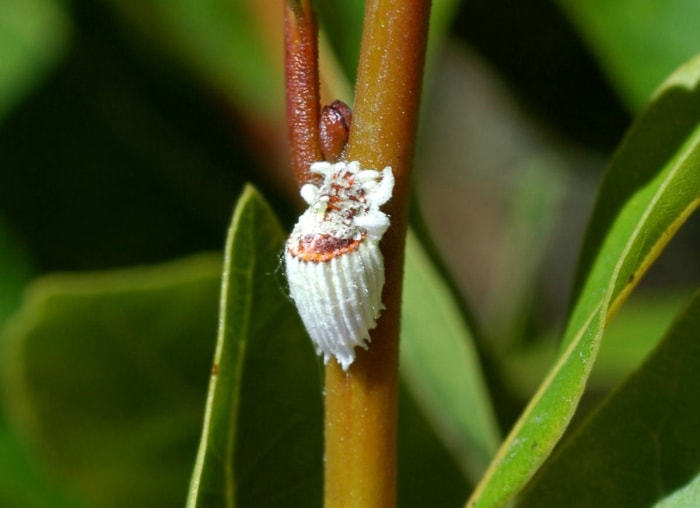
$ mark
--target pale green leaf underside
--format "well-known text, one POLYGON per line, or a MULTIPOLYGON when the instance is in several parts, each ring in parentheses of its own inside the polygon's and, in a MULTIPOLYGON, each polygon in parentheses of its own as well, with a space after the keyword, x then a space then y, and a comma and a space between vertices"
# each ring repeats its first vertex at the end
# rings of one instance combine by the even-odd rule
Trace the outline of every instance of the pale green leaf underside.
POLYGON ((693 480, 667 497, 661 500, 652 507, 654 508, 694 508, 700 505, 700 474, 697 474, 693 480))
POLYGON ((700 59, 696 59, 679 70, 667 81, 629 132, 612 161, 602 186, 584 244, 577 278, 573 311, 567 325, 560 356, 503 445, 471 500, 469 506, 501 507, 521 489, 549 454, 566 428, 584 390, 606 323, 680 226, 698 205, 700 192, 700 94, 698 87, 700 75, 700 59))
POLYGON ((447 447, 453 454, 467 476, 474 482, 478 479, 496 450, 499 440, 495 416, 485 385, 471 334, 453 297, 414 234, 408 233, 401 328, 401 367, 402 375, 428 418, 447 447))

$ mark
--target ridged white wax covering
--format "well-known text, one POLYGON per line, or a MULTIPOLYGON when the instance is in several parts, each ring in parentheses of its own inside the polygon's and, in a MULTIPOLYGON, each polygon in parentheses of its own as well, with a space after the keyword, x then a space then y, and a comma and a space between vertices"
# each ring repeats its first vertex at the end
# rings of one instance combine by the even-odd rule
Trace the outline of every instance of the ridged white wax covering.
POLYGON ((366 348, 370 339, 369 330, 376 327, 377 320, 384 307, 381 300, 384 278, 383 258, 377 241, 365 239, 356 250, 323 262, 303 261, 286 252, 285 259, 290 292, 305 326, 315 346, 317 354, 322 355, 326 364, 334 356, 345 371, 355 358, 355 346, 366 348))

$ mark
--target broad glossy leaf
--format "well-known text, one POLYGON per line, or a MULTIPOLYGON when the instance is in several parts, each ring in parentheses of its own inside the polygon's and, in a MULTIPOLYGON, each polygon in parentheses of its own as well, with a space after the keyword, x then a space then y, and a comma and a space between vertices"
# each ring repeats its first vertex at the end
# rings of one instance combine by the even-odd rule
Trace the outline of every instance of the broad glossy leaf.
MULTIPOLYGON (((559 506, 573 507, 613 506, 617 508, 651 506, 685 485, 700 473, 700 406, 697 401, 700 390, 700 309, 700 293, 697 293, 675 322, 663 341, 636 372, 628 378, 576 432, 564 442, 529 485, 517 504, 524 507, 559 506)), ((694 502, 684 506, 697 506, 697 496, 694 502)), ((670 503, 662 506, 679 506, 670 503)))
POLYGON ((53 67, 64 51, 68 37, 68 21, 58 1, 52 0, 5 0, 0 3, 0 119, 11 109, 13 105, 35 86, 42 76, 53 67))
POLYGON ((633 126, 615 155, 603 183, 585 240, 574 293, 574 308, 567 325, 559 357, 502 446, 471 501, 481 506, 501 506, 521 489, 549 454, 566 428, 582 394, 597 352, 605 325, 673 235, 700 202, 700 58, 679 69, 661 88, 650 105, 633 126))
POLYGON ((145 507, 182 505, 197 445, 216 328, 217 290, 221 268, 219 256, 205 255, 154 267, 135 268, 101 273, 53 275, 40 279, 29 288, 23 306, 4 333, 4 384, 8 414, 17 432, 27 440, 31 451, 85 504, 92 507, 145 507))
POLYGON ((271 209, 253 187, 247 187, 239 200, 228 235, 221 294, 218 338, 200 447, 191 483, 187 507, 307 507, 320 506, 322 478, 322 409, 319 365, 297 313, 280 284, 279 258, 285 236, 271 209))
POLYGON ((401 329, 401 373, 419 405, 445 445, 461 466, 467 477, 474 481, 479 478, 497 448, 499 438, 496 421, 490 399, 482 375, 477 353, 463 316, 451 293, 414 235, 408 234, 401 329))
POLYGON ((640 110, 660 83, 675 69, 700 51, 697 35, 697 24, 700 17, 700 3, 694 0, 559 0, 586 39, 623 99, 634 112, 640 110))

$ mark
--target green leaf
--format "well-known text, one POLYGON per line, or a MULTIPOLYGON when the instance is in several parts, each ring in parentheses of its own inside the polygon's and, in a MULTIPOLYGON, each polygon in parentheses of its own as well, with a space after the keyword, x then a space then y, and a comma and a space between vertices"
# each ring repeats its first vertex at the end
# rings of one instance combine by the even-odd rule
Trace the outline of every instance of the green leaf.
POLYGON ((186 496, 188 480, 197 445, 216 328, 217 289, 221 268, 219 256, 205 255, 157 266, 90 274, 50 275, 35 282, 28 290, 22 308, 7 328, 3 338, 4 386, 8 415, 15 431, 26 440, 32 453, 88 507, 144 507, 181 505, 186 496))
POLYGON ((589 387, 607 389, 617 385, 631 372, 640 365, 644 359, 655 347, 693 291, 685 288, 664 291, 658 290, 639 291, 634 294, 606 328, 605 337, 601 344, 599 353, 588 383, 589 387))
POLYGON ((401 329, 401 373, 417 402, 469 479, 477 481, 496 450, 499 440, 496 421, 491 403, 482 375, 477 352, 473 344, 472 336, 452 295, 413 233, 407 237, 407 245, 401 329))
MULTIPOLYGON (((602 394, 617 385, 639 365, 650 351, 656 346, 677 313, 692 292, 686 289, 676 289, 672 291, 648 290, 635 293, 605 329, 605 340, 601 341, 600 349, 587 383, 587 389, 600 390, 602 394)), ((536 391, 541 380, 541 373, 546 372, 556 358, 556 344, 553 337, 548 334, 533 343, 509 353, 503 360, 505 378, 510 392, 523 399, 527 399, 536 391)))
MULTIPOLYGON (((663 341, 638 370, 626 380, 572 436, 566 440, 533 480, 519 500, 518 506, 537 507, 544 505, 574 507, 613 506, 617 508, 648 506, 669 496, 700 473, 700 408, 696 400, 700 389, 700 340, 700 293, 696 293, 690 303, 679 316, 663 341)), ((683 506, 697 506, 696 496, 694 502, 683 506)), ((675 503, 662 506, 681 506, 675 503)))
POLYGON ((693 508, 697 506, 700 499, 700 474, 697 474, 694 479, 685 486, 677 490, 667 497, 655 504, 653 508, 693 508))
POLYGON ((22 290, 31 277, 32 269, 31 264, 18 239, 14 236, 0 217, 0 330, 5 321, 20 305, 22 290))
POLYGON ((252 187, 247 187, 239 200, 228 235, 221 296, 218 340, 199 452, 191 484, 187 507, 307 507, 320 506, 322 478, 322 408, 319 365, 296 311, 280 286, 279 259, 285 236, 268 205, 252 187))
POLYGON ((424 508, 428 506, 450 507, 458 505, 470 489, 470 485, 454 459, 454 455, 449 452, 434 431, 434 427, 427 420, 423 411, 419 408, 402 381, 400 388, 398 440, 398 505, 402 508, 424 508))
POLYGON ((471 500, 481 506, 501 506, 521 489, 549 454, 566 428, 582 394, 597 352, 605 325, 676 231, 700 203, 700 89, 700 59, 696 59, 680 69, 664 84, 649 107, 631 129, 613 159, 602 186, 584 244, 574 295, 574 308, 567 325, 559 358, 507 438, 471 500))
POLYGON ((68 37, 68 22, 58 2, 53 0, 0 1, 0 119, 56 64, 64 52, 68 37))
POLYGON ((560 0, 560 4, 568 13, 586 39, 621 96, 632 111, 639 111, 648 100, 652 93, 671 72, 700 51, 696 34, 698 21, 700 17, 700 4, 695 0, 622 0, 560 0))
MULTIPOLYGON (((0 485, 0 506, 16 507, 27 506, 42 508, 66 508, 76 506, 69 501, 59 487, 51 484, 30 455, 18 436, 9 427, 4 414, 4 408, 0 408, 0 485)), ((6 321, 21 305, 23 288, 30 281, 33 270, 27 256, 19 242, 4 222, 0 219, 0 331, 4 326, 6 321)))
POLYGON ((0 426, 0 471, 0 506, 13 508, 18 507, 47 508, 82 508, 87 506, 69 498, 62 488, 49 478, 36 463, 15 434, 2 422, 0 426))

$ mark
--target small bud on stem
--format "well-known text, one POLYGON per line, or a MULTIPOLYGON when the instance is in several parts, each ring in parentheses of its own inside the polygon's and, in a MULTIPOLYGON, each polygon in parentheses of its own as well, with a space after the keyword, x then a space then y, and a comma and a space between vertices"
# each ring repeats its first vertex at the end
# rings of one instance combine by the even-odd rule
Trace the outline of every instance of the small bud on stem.
POLYGON ((326 161, 337 162, 343 158, 349 137, 352 118, 352 111, 349 106, 340 100, 336 100, 329 105, 323 107, 321 114, 319 131, 321 150, 326 161))

